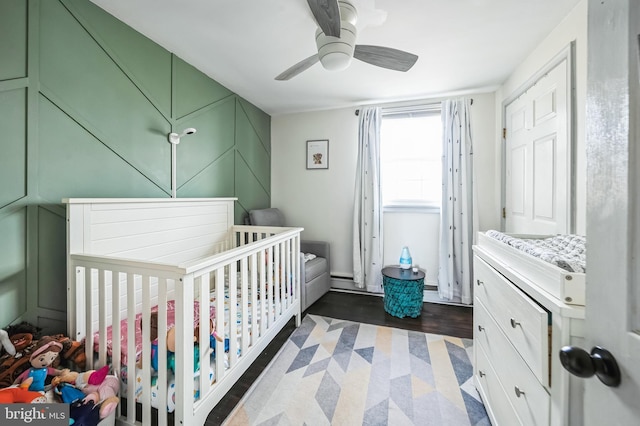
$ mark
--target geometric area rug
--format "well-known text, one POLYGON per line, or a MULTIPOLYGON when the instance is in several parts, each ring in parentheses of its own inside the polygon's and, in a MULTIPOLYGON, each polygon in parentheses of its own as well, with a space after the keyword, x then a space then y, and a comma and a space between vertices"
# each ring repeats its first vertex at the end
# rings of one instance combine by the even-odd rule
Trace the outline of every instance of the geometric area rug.
POLYGON ((485 409, 473 385, 472 340, 359 323, 307 314, 302 322, 224 422, 225 426, 250 425, 254 426, 289 425, 452 425, 490 425, 485 409))

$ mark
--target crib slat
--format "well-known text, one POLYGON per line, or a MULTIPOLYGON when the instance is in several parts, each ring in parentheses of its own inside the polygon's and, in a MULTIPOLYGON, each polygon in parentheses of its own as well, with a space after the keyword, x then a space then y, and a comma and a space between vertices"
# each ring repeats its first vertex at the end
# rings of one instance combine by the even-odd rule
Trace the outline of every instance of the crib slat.
POLYGON ((248 261, 246 256, 241 259, 241 297, 242 303, 240 308, 241 310, 241 355, 244 356, 248 350, 249 344, 249 336, 248 305, 249 301, 248 290, 248 261))
POLYGON ((93 324, 93 313, 92 309, 93 305, 92 301, 93 297, 92 288, 93 290, 92 268, 88 267, 84 267, 85 300, 85 325, 84 336, 89 344, 85 344, 85 349, 87 362, 87 366, 89 369, 93 368, 93 332, 92 328, 93 324))
POLYGON ((134 419, 136 406, 135 402, 135 388, 136 382, 135 377, 136 365, 136 345, 135 330, 136 324, 135 317, 136 307, 134 275, 131 273, 126 273, 127 302, 127 349, 127 372, 129 379, 127 383, 127 395, 132 396, 132 403, 127 405, 127 415, 130 419, 134 419))
POLYGON ((291 242, 289 239, 281 244, 284 254, 283 264, 282 269, 284 270, 282 279, 283 283, 282 289, 283 293, 282 296, 284 304, 285 304, 281 312, 290 306, 292 302, 290 295, 291 269, 291 249, 290 251, 291 242))
MULTIPOLYGON (((230 368, 233 368, 237 362, 238 354, 238 341, 237 337, 238 335, 237 324, 238 312, 237 308, 238 300, 237 294, 238 290, 237 275, 237 269, 238 265, 236 261, 229 265, 229 280, 228 284, 229 292, 229 356, 228 354, 230 368)), ((224 333, 222 333, 222 338, 224 339, 224 333)))
POLYGON ((112 310, 111 314, 112 322, 112 362, 113 368, 119 377, 121 372, 121 357, 120 344, 121 340, 120 315, 120 286, 119 273, 113 269, 111 273, 106 275, 105 279, 110 281, 112 292, 112 310))
POLYGON ((280 315, 282 311, 282 290, 281 273, 282 275, 281 256, 280 245, 275 245, 275 257, 274 262, 276 270, 275 285, 274 303, 273 310, 270 309, 272 312, 274 322, 276 315, 280 315))
POLYGON ((273 251, 270 246, 266 251, 266 258, 260 262, 260 301, 258 307, 260 310, 260 337, 262 337, 267 330, 267 325, 269 322, 269 310, 265 307, 268 307, 272 297, 273 287, 273 271, 272 267, 273 251))
POLYGON ((209 378, 210 360, 211 350, 209 337, 213 330, 210 330, 210 303, 209 299, 210 273, 205 273, 195 279, 198 287, 198 294, 200 295, 199 310, 199 334, 198 338, 199 344, 199 354, 198 352, 200 370, 199 383, 200 397, 208 393, 211 385, 209 378))
POLYGON ((104 276, 106 272, 104 269, 98 269, 98 292, 99 318, 98 322, 99 338, 99 349, 100 347, 98 362, 100 367, 106 365, 107 361, 107 352, 106 348, 107 342, 107 323, 106 300, 106 289, 104 276))
POLYGON ((258 285, 257 284, 258 279, 257 274, 257 255, 252 253, 251 258, 251 279, 249 289, 251 297, 251 323, 252 327, 251 342, 251 347, 256 343, 259 336, 257 302, 258 285))
MULTIPOLYGON (((167 401, 167 381, 168 377, 167 364, 167 292, 168 284, 166 279, 159 279, 158 286, 158 313, 157 320, 158 324, 157 331, 157 344, 158 366, 157 376, 158 396, 158 426, 167 426, 167 417, 166 413, 167 401)), ((144 391, 149 393, 151 390, 151 384, 144 384, 144 391)))
POLYGON ((221 381, 225 373, 224 353, 224 339, 226 336, 226 332, 224 323, 225 315, 225 305, 224 307, 225 294, 224 267, 216 270, 215 283, 216 305, 215 304, 216 314, 216 330, 220 330, 220 333, 223 338, 223 342, 216 341, 215 366, 215 375, 216 381, 221 381))
POLYGON ((194 278, 193 274, 187 274, 183 276, 182 282, 176 285, 175 292, 176 313, 175 316, 176 338, 175 369, 176 391, 176 415, 175 420, 176 424, 183 423, 185 418, 191 418, 193 414, 194 398, 194 386, 193 373, 194 369, 193 356, 193 333, 192 333, 194 321, 193 309, 194 303, 194 278))
MULTIPOLYGON (((145 274, 142 279, 142 310, 141 314, 142 332, 142 350, 141 354, 142 382, 145 384, 151 384, 151 341, 150 330, 151 308, 151 301, 150 288, 151 284, 149 275, 145 274)), ((142 405, 142 419, 151 419, 151 401, 150 392, 143 392, 140 397, 140 401, 142 405)), ((129 377, 136 377, 129 374, 129 377)))

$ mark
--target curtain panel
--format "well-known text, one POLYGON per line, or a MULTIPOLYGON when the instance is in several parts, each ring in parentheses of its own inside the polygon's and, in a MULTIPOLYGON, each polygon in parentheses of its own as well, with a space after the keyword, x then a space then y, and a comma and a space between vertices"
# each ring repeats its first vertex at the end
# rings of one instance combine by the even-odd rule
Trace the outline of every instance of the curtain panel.
POLYGON ((381 115, 380 107, 362 108, 359 117, 359 138, 355 193, 354 199, 353 236, 353 272, 355 285, 359 288, 366 288, 367 292, 383 293, 382 282, 383 238, 382 203, 380 176, 380 137, 381 115))
POLYGON ((454 100, 447 100, 442 103, 443 145, 443 164, 440 249, 438 285, 439 296, 444 299, 465 304, 473 304, 472 276, 472 249, 474 232, 477 227, 477 220, 474 208, 473 147, 471 129, 471 99, 461 98, 454 100))

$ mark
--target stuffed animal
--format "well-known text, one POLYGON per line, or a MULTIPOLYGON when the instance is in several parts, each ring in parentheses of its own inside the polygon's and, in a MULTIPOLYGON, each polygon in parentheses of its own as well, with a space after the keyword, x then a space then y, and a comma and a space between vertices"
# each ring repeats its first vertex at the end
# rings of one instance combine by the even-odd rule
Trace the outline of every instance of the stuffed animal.
POLYGON ((64 383, 69 383, 73 385, 84 393, 83 403, 88 403, 99 404, 99 410, 100 418, 107 417, 111 412, 115 410, 119 402, 118 394, 120 386, 118 378, 112 375, 107 375, 109 370, 109 366, 105 366, 98 370, 91 370, 80 373, 71 371, 67 371, 52 379, 52 384, 57 388, 64 383))
POLYGON ((19 386, 13 386, 6 388, 0 389, 0 404, 19 403, 46 403, 47 399, 45 395, 39 392, 29 391, 28 388, 33 380, 32 378, 28 378, 19 386))
POLYGON ((12 386, 12 387, 0 389, 0 404, 19 403, 46 403, 47 401, 46 396, 39 392, 29 391, 28 389, 19 387, 12 386))
POLYGON ((48 376, 57 376, 69 371, 52 368, 51 365, 58 356, 63 347, 63 345, 47 335, 39 340, 37 345, 30 358, 31 367, 18 376, 13 384, 19 384, 30 377, 34 379, 29 388, 30 391, 44 391, 45 381, 48 376))
POLYGON ((9 338, 9 336, 6 330, 0 330, 0 350, 3 349, 8 353, 13 356, 16 352, 16 350, 14 346, 9 338))

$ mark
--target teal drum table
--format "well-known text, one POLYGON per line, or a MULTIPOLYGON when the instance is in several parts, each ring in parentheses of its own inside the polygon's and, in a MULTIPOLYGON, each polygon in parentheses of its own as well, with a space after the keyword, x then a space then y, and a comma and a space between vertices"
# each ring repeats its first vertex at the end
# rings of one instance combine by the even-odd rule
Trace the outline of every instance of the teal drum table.
POLYGON ((382 269, 384 293, 384 308, 387 313, 396 317, 403 318, 407 316, 415 318, 421 314, 423 303, 423 294, 425 273, 421 271, 413 272, 412 269, 403 269, 397 266, 390 266, 382 269))

